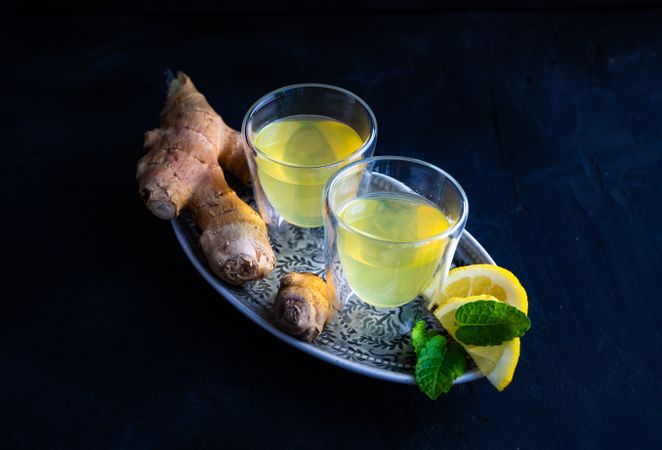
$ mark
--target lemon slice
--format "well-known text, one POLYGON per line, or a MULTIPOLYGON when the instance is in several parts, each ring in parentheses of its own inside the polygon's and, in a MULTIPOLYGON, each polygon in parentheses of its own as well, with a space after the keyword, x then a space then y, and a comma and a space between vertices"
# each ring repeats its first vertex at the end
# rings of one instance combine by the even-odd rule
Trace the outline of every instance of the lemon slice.
POLYGON ((449 271, 444 287, 440 295, 437 305, 443 305, 454 297, 465 297, 481 295, 490 295, 501 301, 511 305, 528 315, 528 301, 526 292, 514 274, 506 269, 490 264, 478 264, 459 267, 449 271))
MULTIPOLYGON (((458 341, 472 358, 480 370, 500 392, 511 383, 519 359, 520 351, 520 339, 516 338, 496 346, 485 346, 465 345, 458 341)), ((496 297, 489 295, 477 295, 463 298, 452 297, 433 312, 434 315, 445 329, 455 338, 456 325, 455 320, 455 311, 465 304, 481 300, 499 301, 496 297)))

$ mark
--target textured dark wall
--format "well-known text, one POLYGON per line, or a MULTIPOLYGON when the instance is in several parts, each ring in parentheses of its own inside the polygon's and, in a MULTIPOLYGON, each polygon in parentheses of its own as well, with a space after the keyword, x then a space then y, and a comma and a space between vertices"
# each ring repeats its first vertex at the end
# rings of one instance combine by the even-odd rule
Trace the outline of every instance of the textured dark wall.
POLYGON ((3 2, 0 6, 0 12, 27 14, 41 13, 50 15, 104 13, 140 13, 163 14, 182 13, 187 14, 206 13, 293 14, 331 12, 358 13, 407 13, 416 12, 510 10, 552 10, 556 9, 575 10, 594 10, 648 8, 662 5, 662 0, 495 0, 385 0, 345 0, 323 1, 299 0, 262 0, 240 1, 198 0, 194 2, 183 2, 179 0, 99 0, 85 3, 73 0, 63 0, 56 2, 46 2, 30 0, 10 1, 3 2))
POLYGON ((0 448, 127 449, 164 448, 597 448, 657 443, 661 394, 659 270, 662 265, 662 52, 662 13, 651 11, 436 14, 432 15, 328 16, 141 18, 2 18, 0 24, 3 51, 0 186, 3 196, 0 338, 0 448), (227 122, 237 128, 248 105, 267 91, 293 82, 316 81, 338 84, 361 95, 374 109, 381 127, 376 154, 401 154, 423 158, 451 172, 466 189, 471 205, 468 227, 500 264, 513 270, 529 291, 533 328, 523 340, 523 353, 513 385, 499 394, 484 380, 462 386, 433 403, 410 387, 372 380, 320 362, 281 343, 239 314, 203 281, 178 247, 169 224, 153 218, 140 203, 134 178, 144 131, 155 126, 165 93, 163 72, 168 68, 186 70, 227 122))

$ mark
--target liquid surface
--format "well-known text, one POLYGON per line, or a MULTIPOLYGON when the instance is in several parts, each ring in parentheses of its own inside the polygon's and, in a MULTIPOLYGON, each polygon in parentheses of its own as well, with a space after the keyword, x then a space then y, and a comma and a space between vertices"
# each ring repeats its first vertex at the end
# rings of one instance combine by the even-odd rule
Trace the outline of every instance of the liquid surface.
POLYGON ((364 301, 375 306, 384 307, 400 306, 414 299, 426 289, 439 267, 447 240, 440 238, 421 243, 415 242, 436 236, 450 227, 449 221, 438 208, 417 195, 407 194, 379 193, 356 198, 348 202, 339 212, 339 218, 352 229, 338 227, 337 246, 344 275, 353 291, 364 301))
POLYGON ((329 168, 314 167, 342 161, 361 147, 363 141, 353 128, 339 121, 320 116, 291 116, 268 124, 259 131, 254 139, 254 145, 272 160, 257 156, 258 175, 263 189, 270 203, 283 218, 293 224, 304 227, 318 227, 322 225, 322 192, 327 180, 340 166, 329 168), (280 162, 305 167, 291 167, 278 163, 280 162))

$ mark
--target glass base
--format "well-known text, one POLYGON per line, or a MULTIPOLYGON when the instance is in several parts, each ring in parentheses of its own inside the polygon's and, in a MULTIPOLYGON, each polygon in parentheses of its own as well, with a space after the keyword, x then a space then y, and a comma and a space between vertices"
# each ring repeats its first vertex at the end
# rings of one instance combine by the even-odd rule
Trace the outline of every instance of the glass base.
POLYGON ((324 268, 325 257, 324 248, 324 227, 310 228, 304 228, 293 225, 283 221, 277 225, 268 225, 268 230, 270 238, 271 244, 276 254, 277 260, 277 264, 287 272, 311 272, 322 277, 325 271, 324 268))
POLYGON ((340 319, 362 334, 377 339, 396 339, 409 334, 418 320, 425 320, 429 322, 433 317, 424 304, 424 300, 420 297, 400 307, 388 308, 375 307, 360 300, 356 294, 352 293, 347 297, 344 307, 338 313, 340 319))

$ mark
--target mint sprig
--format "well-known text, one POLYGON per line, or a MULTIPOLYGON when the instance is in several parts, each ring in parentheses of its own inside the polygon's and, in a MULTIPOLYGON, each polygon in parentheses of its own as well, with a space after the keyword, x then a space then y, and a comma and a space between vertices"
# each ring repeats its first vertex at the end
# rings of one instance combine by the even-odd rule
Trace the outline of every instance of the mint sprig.
POLYGON ((464 373, 466 366, 466 357, 464 351, 460 345, 456 343, 447 344, 447 340, 436 330, 425 331, 425 321, 419 321, 412 330, 412 343, 416 352, 417 358, 415 378, 420 390, 433 400, 437 398, 443 393, 447 393, 453 385, 454 380, 464 373))
POLYGON ((411 332, 411 337, 412 345, 414 349, 417 357, 427 341, 425 326, 425 322, 421 320, 417 322, 411 332))
POLYGON ((455 314, 455 320, 457 327, 454 338, 467 345, 490 346, 499 345, 505 342, 524 335, 531 325, 530 319, 524 313, 509 305, 496 301, 483 300, 469 303, 458 308, 455 314))
POLYGON ((436 335, 440 335, 439 331, 434 329, 426 331, 426 325, 425 321, 421 320, 417 322, 412 330, 412 344, 417 355, 419 354, 421 350, 430 339, 436 335))

